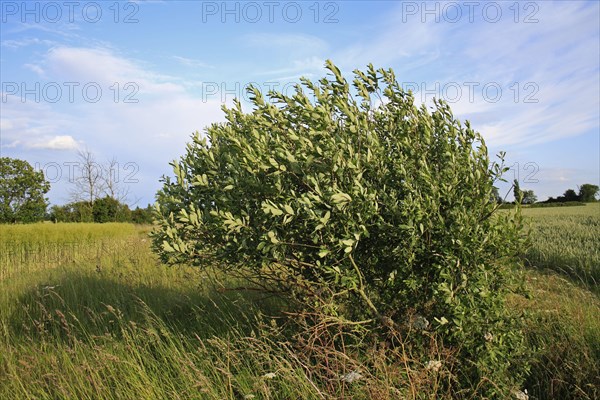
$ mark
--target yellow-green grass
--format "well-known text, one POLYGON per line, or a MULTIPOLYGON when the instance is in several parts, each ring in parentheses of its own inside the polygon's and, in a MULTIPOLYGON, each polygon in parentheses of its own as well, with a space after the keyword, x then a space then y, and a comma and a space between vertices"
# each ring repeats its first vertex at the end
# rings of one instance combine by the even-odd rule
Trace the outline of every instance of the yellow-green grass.
POLYGON ((597 288, 600 283, 600 203, 589 203, 584 206, 576 207, 527 208, 522 211, 530 225, 532 245, 525 255, 528 264, 538 268, 549 268, 593 287, 597 288))
POLYGON ((65 263, 102 257, 103 252, 133 235, 136 229, 134 225, 113 223, 105 224, 83 224, 71 223, 59 224, 40 223, 25 225, 0 225, 0 281, 14 274, 26 274, 35 270, 51 268, 65 263))
MULTIPOLYGON (((360 367, 364 379, 348 386, 338 378, 319 379, 283 331, 279 311, 286 305, 261 293, 236 291, 219 292, 205 274, 187 266, 167 267, 160 264, 150 250, 147 234, 149 228, 123 224, 39 224, 24 226, 1 226, 0 248, 27 255, 19 258, 0 255, 0 324, 0 399, 241 399, 245 397, 258 399, 381 398, 442 398, 435 390, 436 381, 427 371, 414 365, 391 363, 389 355, 366 355, 368 364, 361 364, 351 355, 337 357, 334 370, 339 376, 360 367)), ((528 311, 527 338, 535 352, 532 372, 526 386, 535 398, 593 399, 600 396, 595 366, 600 364, 600 304, 597 295, 553 273, 530 270, 526 274, 530 298, 515 296, 510 305, 528 311)), ((533 209, 524 211, 534 227, 533 246, 551 251, 554 243, 560 245, 559 236, 541 238, 534 236, 559 220, 569 221, 570 231, 580 236, 594 205, 590 208, 533 209)), ((581 262, 593 264, 594 253, 586 252, 587 241, 566 239, 573 253, 587 259, 581 262)), ((229 277, 227 286, 238 286, 229 277)))
MULTIPOLYGON (((129 232, 120 242, 104 243, 102 234, 94 233, 100 241, 103 250, 89 259, 70 262, 70 257, 47 269, 30 269, 24 274, 14 274, 0 282, 0 398, 68 399, 95 399, 99 398, 134 399, 240 398, 247 395, 268 398, 275 392, 279 398, 315 398, 305 371, 282 358, 283 352, 265 348, 260 339, 260 322, 271 301, 235 292, 222 294, 211 290, 205 276, 189 267, 168 268, 159 264, 150 251, 147 238, 129 225, 107 227, 96 225, 82 225, 76 229, 92 232, 97 228, 102 231, 129 232), (276 378, 263 377, 270 372, 276 373, 276 378)), ((50 235, 40 240, 57 243, 58 236, 50 235)), ((58 226, 53 229, 70 231, 73 226, 58 226)))
POLYGON ((528 298, 518 297, 511 299, 511 305, 527 312, 526 334, 529 345, 533 353, 533 359, 530 375, 525 385, 533 399, 600 399, 600 376, 597 369, 600 364, 600 300, 596 294, 549 270, 543 271, 529 270, 526 274, 526 287, 529 294, 528 298))

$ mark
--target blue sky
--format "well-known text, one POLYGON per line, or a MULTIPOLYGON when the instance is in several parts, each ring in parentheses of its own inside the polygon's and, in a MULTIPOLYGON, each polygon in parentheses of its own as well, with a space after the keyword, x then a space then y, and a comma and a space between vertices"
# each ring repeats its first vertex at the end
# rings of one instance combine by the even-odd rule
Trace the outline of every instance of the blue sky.
POLYGON ((503 149, 512 168, 506 178, 518 178, 522 188, 534 190, 541 201, 584 183, 600 184, 600 2, 592 1, 455 2, 389 1, 283 1, 227 2, 218 1, 40 2, 2 1, 0 56, 2 95, 0 120, 2 156, 21 158, 45 171, 53 186, 48 196, 53 204, 67 203, 78 149, 90 149, 101 162, 115 156, 119 162, 118 177, 130 190, 129 201, 143 206, 154 201, 160 175, 171 173, 168 163, 183 154, 190 134, 224 118, 220 106, 244 94, 243 87, 252 82, 262 89, 287 90, 301 75, 315 80, 325 75, 324 61, 331 58, 350 79, 352 70, 373 63, 376 67, 393 68, 401 84, 415 91, 416 101, 431 103, 433 96, 447 100, 460 120, 468 119, 483 135, 493 155, 503 149))

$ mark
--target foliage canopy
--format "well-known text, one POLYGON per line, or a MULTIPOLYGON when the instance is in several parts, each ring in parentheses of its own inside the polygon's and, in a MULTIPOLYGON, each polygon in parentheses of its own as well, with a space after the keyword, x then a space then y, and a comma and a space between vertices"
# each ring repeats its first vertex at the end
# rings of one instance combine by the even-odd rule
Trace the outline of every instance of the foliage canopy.
POLYGON ((580 186, 579 191, 579 197, 580 201, 585 202, 591 202, 596 201, 596 196, 600 190, 600 188, 598 185, 588 184, 584 184, 580 186))
POLYGON ((0 223, 13 223, 18 222, 27 223, 39 221, 44 218, 48 202, 44 196, 50 190, 50 185, 44 178, 43 172, 35 170, 27 161, 5 157, 0 158, 0 223))

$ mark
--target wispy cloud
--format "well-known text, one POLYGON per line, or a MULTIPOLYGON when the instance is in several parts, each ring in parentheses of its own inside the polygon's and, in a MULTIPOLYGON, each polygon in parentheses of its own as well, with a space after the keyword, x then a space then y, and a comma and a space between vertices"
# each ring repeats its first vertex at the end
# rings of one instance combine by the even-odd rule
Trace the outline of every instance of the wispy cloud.
POLYGON ((24 64, 24 67, 32 71, 42 78, 46 76, 45 72, 41 66, 34 64, 24 64))
POLYGON ((215 68, 215 67, 202 61, 188 58, 179 56, 173 56, 173 58, 181 64, 188 67, 209 68, 215 68))
POLYGON ((164 95, 166 93, 180 93, 184 91, 183 87, 171 81, 172 77, 162 75, 144 67, 135 61, 122 56, 109 49, 101 48, 69 47, 64 46, 50 49, 41 63, 47 72, 57 78, 79 82, 94 82, 109 87, 117 82, 123 84, 130 82, 138 86, 141 92, 148 94, 164 95))
POLYGON ((296 60, 292 60, 287 67, 276 69, 272 69, 259 72, 255 75, 259 75, 263 76, 268 75, 272 77, 270 79, 283 81, 293 79, 297 79, 301 76, 313 76, 318 71, 324 71, 325 59, 317 57, 308 57, 310 58, 296 60), (277 75, 288 75, 281 77, 277 77, 277 75))
MULTIPOLYGON (((380 66, 397 65, 400 78, 420 83, 427 80, 426 88, 431 89, 437 84, 456 83, 463 87, 462 97, 450 105, 459 117, 471 119, 492 146, 514 145, 529 146, 577 135, 598 127, 599 91, 600 82, 599 63, 598 30, 572 30, 573 26, 589 27, 598 26, 596 15, 585 2, 548 2, 540 5, 537 24, 515 23, 512 14, 496 23, 480 22, 465 30, 463 25, 436 21, 432 16, 424 20, 418 16, 398 24, 403 5, 399 5, 379 29, 374 29, 369 39, 338 50, 333 60, 341 59, 344 65, 355 65, 357 60, 366 59, 380 66), (499 101, 490 101, 482 90, 486 84, 501 87, 502 91, 499 101), (468 82, 477 83, 471 100, 468 87, 462 85, 468 82)), ((416 96, 418 101, 422 99, 422 93, 416 96)), ((436 97, 444 97, 438 92, 436 97)))
POLYGON ((58 42, 52 40, 42 39, 31 37, 32 38, 14 39, 9 39, 0 41, 0 46, 12 49, 18 49, 24 47, 35 45, 53 46, 58 44, 58 42))
MULTIPOLYGON (((507 150, 509 154, 526 154, 529 161, 538 149, 549 149, 587 137, 599 129, 600 92, 598 2, 538 2, 537 24, 515 23, 510 3, 502 3, 503 18, 495 24, 481 20, 481 4, 477 9, 476 22, 470 23, 465 9, 460 23, 448 23, 442 16, 414 14, 406 20, 403 8, 408 2, 376 2, 372 3, 346 2, 336 15, 340 23, 328 25, 312 23, 313 13, 297 24, 200 24, 200 7, 192 2, 164 2, 146 7, 147 2, 139 1, 138 24, 114 23, 115 9, 106 7, 103 20, 95 24, 84 21, 79 11, 73 23, 22 23, 18 19, 2 28, 2 79, 32 85, 56 82, 68 93, 62 82, 76 82, 76 101, 36 102, 31 94, 24 102, 17 94, 1 105, 2 151, 18 156, 45 155, 54 160, 72 154, 75 144, 90 147, 101 157, 116 155, 123 161, 135 161, 149 180, 167 171, 166 161, 181 154, 190 134, 224 118, 220 109, 224 93, 229 100, 248 82, 256 82, 263 90, 276 81, 279 89, 302 76, 317 79, 325 75, 324 61, 331 58, 350 79, 352 70, 373 63, 376 67, 393 68, 400 82, 422 84, 428 89, 443 88, 434 95, 449 100, 443 90, 445 83, 457 84, 463 89, 460 97, 449 102, 457 118, 471 120, 473 127, 483 133, 489 147, 507 150), (82 101, 81 89, 87 82, 101 86, 102 95, 98 102, 82 101), (490 82, 503 90, 498 101, 490 101, 481 90, 490 82), (170 18, 180 18, 177 30, 162 24, 170 18), (152 30, 161 28, 162 35, 149 42, 152 30), (524 101, 532 92, 525 84, 534 84, 533 102, 524 101), (123 102, 125 96, 133 94, 134 102, 123 102), (476 83, 473 94, 465 84, 476 83), (214 92, 207 100, 207 84, 214 92)), ((578 177, 566 170, 586 169, 593 180, 597 173, 581 162, 547 178, 548 185, 565 185, 578 177)), ((416 101, 431 103, 432 93, 416 93, 416 101)), ((572 156, 565 156, 563 164, 580 162, 572 156)), ((421 12, 425 3, 414 2, 421 12)))
MULTIPOLYGON (((9 101, 3 105, 2 124, 2 147, 25 154, 29 151, 72 150, 84 145, 92 149, 100 157, 116 156, 123 162, 133 162, 145 176, 152 180, 150 187, 156 186, 156 179, 168 170, 168 162, 179 155, 192 134, 223 118, 219 99, 202 99, 187 92, 185 87, 175 81, 169 81, 169 77, 149 69, 144 65, 106 49, 77 47, 73 48, 63 46, 49 51, 40 61, 49 80, 60 81, 76 81, 82 85, 86 82, 96 82, 106 91, 101 100, 95 103, 80 101, 51 104, 29 100, 22 102, 18 96, 9 97, 9 101), (135 82, 140 88, 135 97, 136 103, 115 102, 110 87, 115 82, 135 82)), ((58 162, 74 158, 69 152, 55 152, 51 160, 58 162)))
POLYGON ((271 49, 274 51, 288 51, 293 50, 294 54, 303 53, 309 53, 311 54, 325 52, 329 47, 326 41, 316 36, 305 34, 285 34, 263 33, 250 33, 243 36, 243 41, 248 45, 254 47, 263 47, 271 49))

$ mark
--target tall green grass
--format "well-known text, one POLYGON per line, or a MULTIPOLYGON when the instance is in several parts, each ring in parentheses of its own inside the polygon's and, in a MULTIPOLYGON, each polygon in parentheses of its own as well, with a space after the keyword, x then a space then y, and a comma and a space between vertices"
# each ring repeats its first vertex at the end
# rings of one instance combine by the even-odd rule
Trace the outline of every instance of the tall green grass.
POLYGON ((514 305, 529 312, 527 333, 530 346, 535 353, 530 376, 526 384, 532 397, 539 399, 600 399, 600 377, 598 370, 600 359, 600 245, 600 203, 591 203, 581 207, 526 208, 522 211, 531 229, 531 246, 523 256, 529 268, 526 285, 530 294, 529 299, 522 298, 514 305))
MULTIPOLYGON (((219 289, 219 283, 233 288, 240 284, 226 275, 209 276, 187 266, 165 267, 151 253, 146 235, 149 228, 123 224, 41 224, 24 226, 1 226, 0 259, 0 375, 0 399, 327 399, 331 398, 374 399, 421 399, 452 398, 452 394, 438 392, 441 381, 453 378, 443 367, 438 373, 410 357, 410 349, 401 346, 375 345, 368 353, 356 354, 344 343, 335 350, 329 344, 336 340, 325 329, 298 340, 292 340, 282 313, 289 305, 262 292, 219 289), (359 372, 363 378, 350 384, 341 379, 351 372, 359 372)), ((600 363, 600 302, 597 295, 553 273, 533 270, 526 273, 529 297, 514 296, 511 306, 528 311, 527 337, 534 354, 532 369, 526 384, 531 399, 592 399, 600 397, 597 367, 600 363)), ((591 243, 598 234, 597 206, 526 210, 533 227, 533 248, 548 257, 548 266, 560 271, 570 264, 587 271, 597 271, 597 253, 591 243)), ((430 359, 444 361, 443 346, 430 359)), ((536 253, 527 253, 532 264, 536 253)))
MULTIPOLYGON (((111 228, 91 224, 77 226, 57 224, 53 227, 55 234, 10 241, 12 247, 35 245, 42 248, 70 242, 60 232, 79 238, 96 237, 88 243, 84 240, 89 257, 77 258, 67 254, 52 265, 19 267, 19 273, 11 272, 10 259, 4 258, 2 267, 10 272, 0 283, 0 399, 187 399, 191 398, 222 399, 319 399, 327 397, 393 398, 402 390, 407 390, 407 381, 401 380, 398 388, 391 384, 382 384, 381 380, 396 378, 405 373, 383 373, 376 383, 362 382, 349 385, 342 380, 343 375, 358 369, 360 362, 345 353, 328 354, 329 368, 335 373, 330 382, 321 380, 308 365, 310 359, 295 348, 281 323, 281 311, 287 307, 279 300, 260 292, 220 291, 214 280, 196 269, 184 266, 167 268, 159 263, 150 251, 145 229, 136 229, 129 225, 115 225, 111 228), (92 231, 102 227, 101 233, 92 231)), ((224 277, 226 286, 236 287, 240 284, 230 277, 224 277)))
MULTIPOLYGON (((103 233, 93 231, 99 226, 55 226, 70 236, 75 228, 82 237, 96 237, 99 256, 73 262, 68 256, 54 266, 29 270, 22 274, 14 274, 0 282, 0 398, 20 398, 53 399, 58 398, 91 399, 103 398, 126 399, 248 398, 252 396, 272 398, 275 392, 278 398, 311 398, 314 391, 304 373, 298 366, 280 361, 283 352, 265 348, 259 337, 260 327, 272 301, 237 292, 218 294, 197 270, 187 267, 167 268, 159 264, 149 250, 145 237, 136 233, 129 225, 107 227, 100 231, 110 235, 117 232, 123 238, 107 247, 103 233)), ((40 243, 56 243, 57 235, 38 236, 40 243)))
POLYGON ((600 399, 600 375, 597 370, 600 363, 600 301, 597 295, 566 279, 549 271, 539 272, 533 270, 528 272, 526 285, 530 293, 529 298, 514 299, 513 306, 526 310, 529 315, 526 331, 529 345, 534 355, 529 377, 525 385, 533 399, 600 399))
POLYGON ((130 224, 111 223, 107 224, 79 224, 75 223, 61 224, 38 223, 25 225, 2 225, 0 229, 0 281, 14 274, 26 274, 35 270, 51 268, 66 263, 102 257, 103 253, 110 252, 114 246, 121 244, 123 240, 135 233, 135 227, 130 224))
POLYGON ((523 209, 523 214, 530 224, 532 245, 525 254, 525 258, 528 264, 537 268, 551 269, 596 289, 600 283, 600 203, 590 203, 582 207, 538 208, 523 209))

